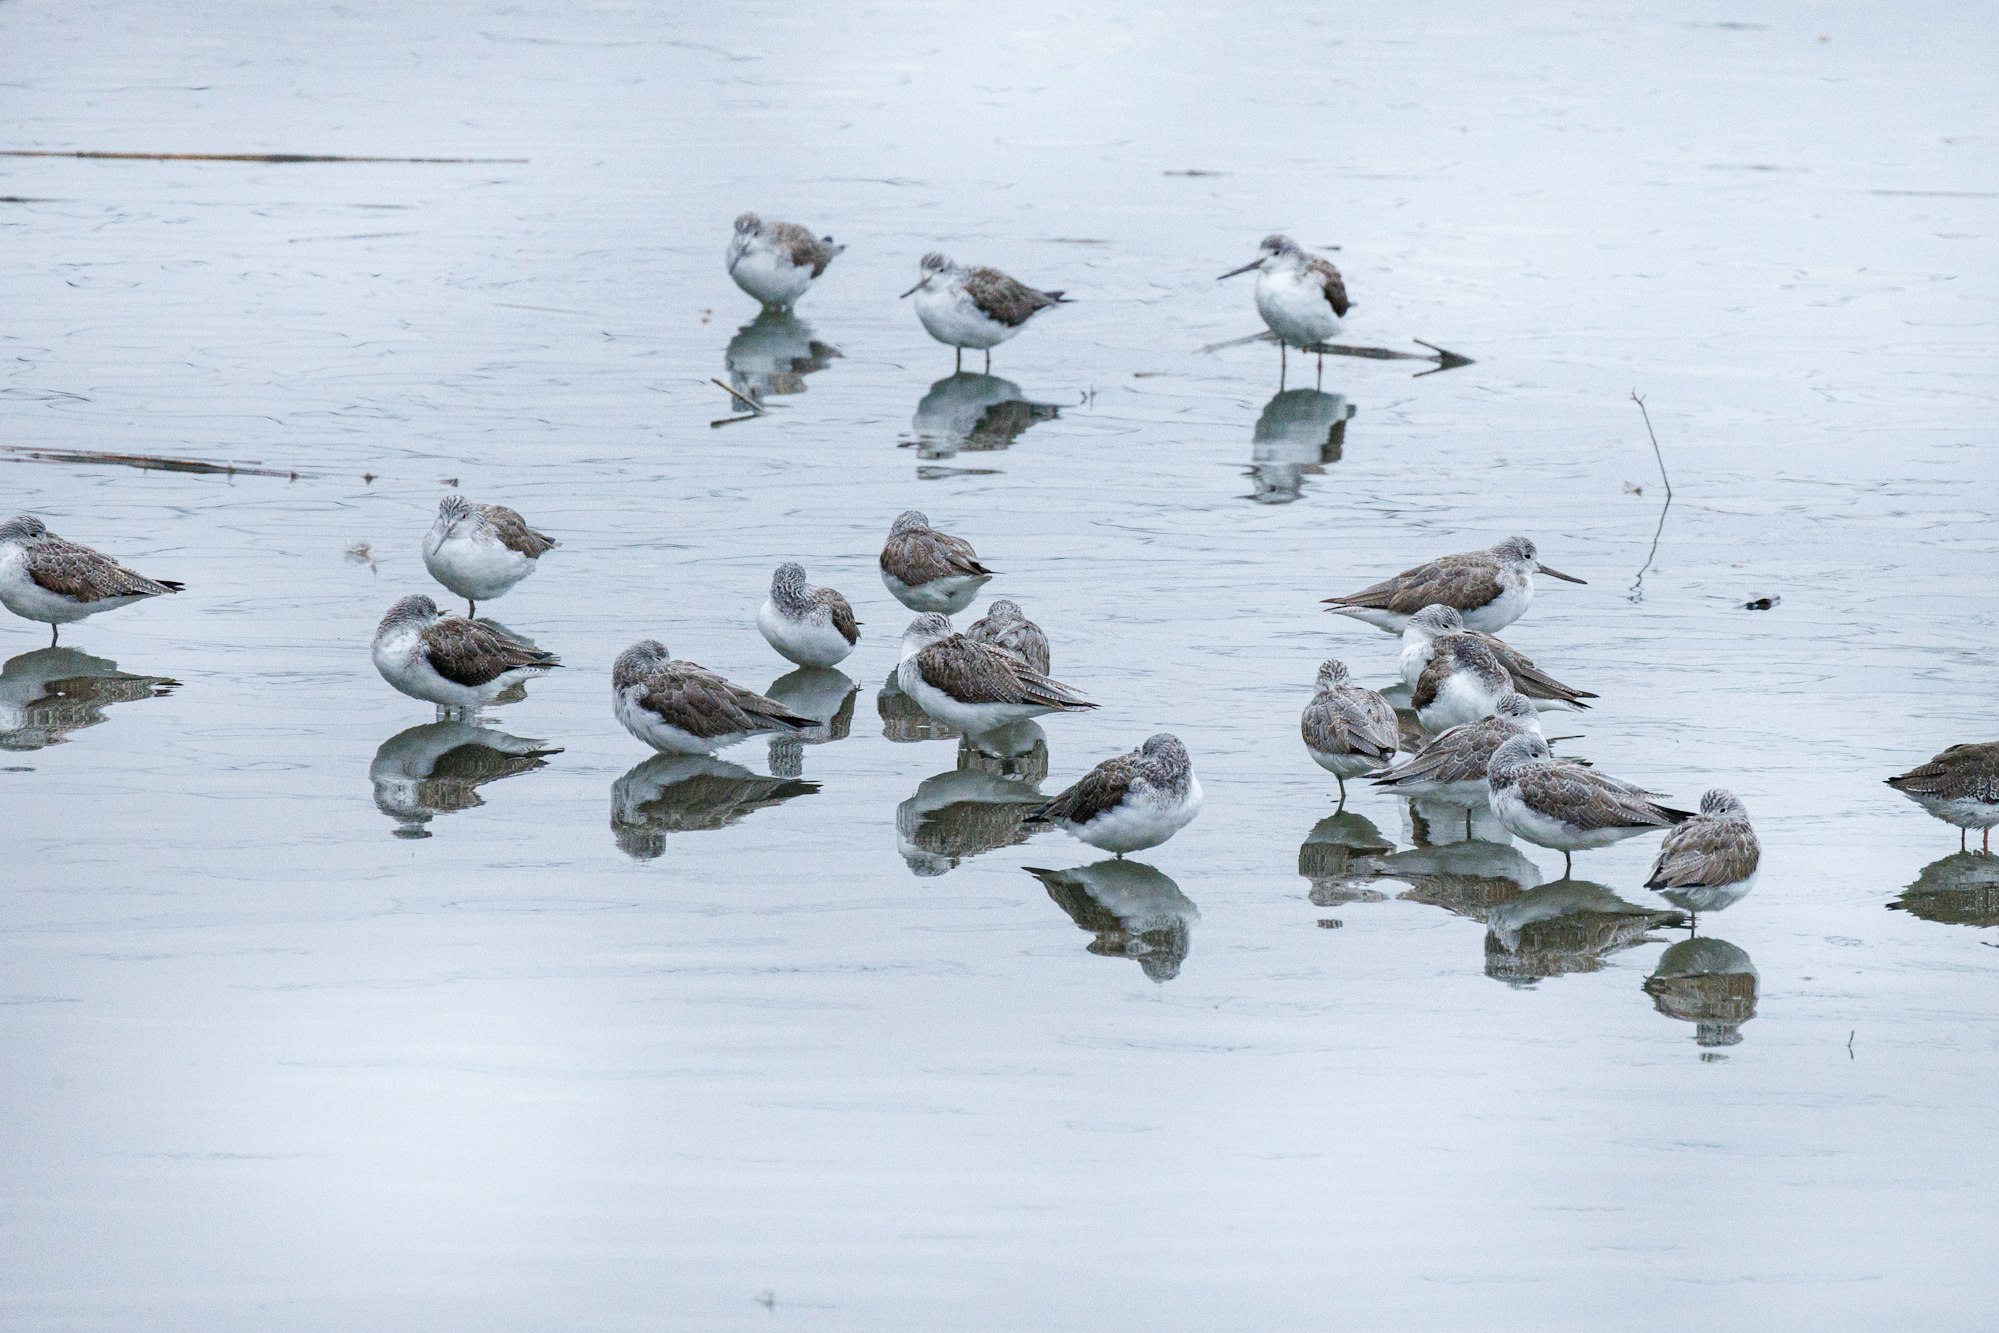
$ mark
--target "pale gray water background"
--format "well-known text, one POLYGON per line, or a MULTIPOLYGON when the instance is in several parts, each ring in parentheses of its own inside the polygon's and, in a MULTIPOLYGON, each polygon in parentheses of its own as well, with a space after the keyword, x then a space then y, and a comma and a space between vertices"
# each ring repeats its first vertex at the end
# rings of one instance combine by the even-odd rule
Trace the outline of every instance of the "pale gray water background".
MULTIPOLYGON (((1957 837, 1879 783, 1951 742, 1992 736, 1994 365, 1995 13, 1977 6, 1131 8, 1120 14, 1026 7, 5 3, 0 9, 7 147, 525 157, 499 166, 0 160, 6 443, 264 462, 298 480, 8 462, 6 501, 189 591, 71 629, 67 644, 182 687, 8 760, 0 781, 13 873, 1 902, 0 1319, 19 1329, 448 1329, 1978 1328, 1990 1320, 1996 933, 1886 909, 1957 837), (1726 783, 1749 803, 1767 850, 1760 887, 1700 928, 1753 958, 1761 995, 1738 1045, 1707 1049, 1640 989, 1675 930, 1528 986, 1493 979, 1480 924, 1408 899, 1314 905, 1299 848, 1332 804, 1294 729, 1322 656, 1388 679, 1394 642, 1319 612, 1319 597, 1519 530, 1589 587, 1552 586, 1508 638, 1604 698, 1565 748, 1686 800, 1726 783), (873 568, 889 519, 912 504, 969 538, 1054 639, 1056 672, 1105 706, 1047 723, 1050 790, 1161 727, 1187 739, 1210 796, 1200 821, 1146 858, 1199 910, 1171 981, 1105 956, 1023 868, 1084 866, 1091 850, 1049 833, 918 878, 898 850, 897 807, 956 760, 952 743, 889 744, 874 700, 905 619, 873 568), (609 717, 608 662, 642 635, 760 688, 783 673, 751 623, 772 565, 791 556, 851 596, 865 625, 851 736, 804 754, 815 792, 628 857, 610 827, 614 782, 647 756, 609 717), (376 802, 369 769, 383 741, 431 716, 376 677, 365 641, 393 598, 431 587, 417 550, 444 483, 518 507, 565 545, 492 612, 571 664, 492 720, 565 750, 404 839, 376 802), (1438 341, 1478 364, 1416 380, 1417 363, 1329 362, 1324 386, 1354 407, 1336 463, 1248 475, 1277 368, 1270 348, 1194 349, 1256 330, 1247 282, 1213 283, 1276 227, 1337 252, 1356 304, 1350 342, 1438 341), (1001 452, 919 448, 912 416, 951 361, 894 298, 932 247, 1074 295, 994 358, 1027 398, 1062 407, 1001 452), (818 226, 850 244, 799 313, 838 355, 760 420, 721 428, 725 346, 755 311, 721 270, 729 219, 746 207, 818 226), (1648 393, 1678 497, 1635 603, 1661 495, 1630 388, 1648 393)), ((1577 872, 1648 908, 1649 838, 1583 857, 1577 872)), ((1367 791, 1348 806, 1406 850, 1405 814, 1367 791)), ((40 647, 42 628, 5 619, 8 657, 40 647)), ((764 773, 761 742, 724 757, 764 773)))

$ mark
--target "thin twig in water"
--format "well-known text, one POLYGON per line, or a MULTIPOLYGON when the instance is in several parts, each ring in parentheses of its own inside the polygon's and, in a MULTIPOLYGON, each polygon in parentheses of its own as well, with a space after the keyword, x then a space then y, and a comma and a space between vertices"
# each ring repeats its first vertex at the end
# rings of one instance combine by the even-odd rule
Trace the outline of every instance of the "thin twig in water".
POLYGON ((278 164, 341 163, 459 164, 522 164, 529 160, 524 158, 403 157, 298 154, 127 152, 68 150, 0 150, 0 157, 29 158, 59 158, 103 160, 200 161, 278 164))
POLYGON ((253 463, 216 463, 199 460, 149 455, 37 448, 32 446, 0 445, 0 453, 25 461, 45 463, 93 465, 113 465, 142 469, 231 476, 244 475, 277 477, 295 480, 307 475, 290 469, 272 468, 253 463))
POLYGON ((756 399, 739 391, 718 378, 711 377, 710 382, 723 390, 741 403, 753 413, 760 415, 764 414, 767 409, 756 399))
POLYGON ((1630 397, 1640 408, 1661 474, 1666 496, 1646 560, 1636 576, 1629 598, 1634 603, 1642 601, 1642 581, 1655 559, 1664 524, 1673 499, 1673 492, 1663 460, 1663 455, 1651 422, 1645 401, 1634 389, 1630 397))

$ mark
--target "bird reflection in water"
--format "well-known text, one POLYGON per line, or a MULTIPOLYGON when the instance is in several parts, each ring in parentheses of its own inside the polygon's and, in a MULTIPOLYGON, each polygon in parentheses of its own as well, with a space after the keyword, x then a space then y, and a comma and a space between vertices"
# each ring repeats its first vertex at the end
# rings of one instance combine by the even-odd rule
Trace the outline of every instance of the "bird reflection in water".
POLYGON ((1005 450, 1034 424, 1059 418, 1059 405, 1029 402, 1018 384, 995 376, 959 372, 934 383, 918 404, 912 422, 913 441, 921 459, 950 458, 958 453, 1005 450))
POLYGON ((667 834, 722 829, 753 813, 820 790, 818 782, 757 774, 742 766, 710 755, 660 754, 643 761, 618 778, 613 785, 610 824, 618 847, 634 859, 652 860, 664 853, 667 834))
POLYGON ((8 660, 0 670, 0 750, 29 751, 64 742, 70 733, 105 722, 104 709, 110 705, 166 696, 181 684, 174 679, 120 672, 115 662, 69 648, 51 647, 25 653, 8 660))
POLYGON ((961 733, 930 716, 917 702, 901 689, 896 668, 891 670, 876 695, 877 709, 882 725, 882 735, 891 742, 902 743, 961 738, 961 733))
POLYGON ((1176 978, 1191 948, 1191 928, 1201 918, 1198 908, 1165 873, 1136 860, 1114 858, 1067 870, 1025 868, 1043 884, 1052 900, 1068 914, 1078 927, 1095 935, 1087 949, 1098 956, 1135 958, 1148 978, 1160 984, 1176 978))
POLYGON ((1665 950, 1642 986, 1660 1014, 1696 1024, 1695 1041, 1703 1048, 1730 1046, 1742 1041, 1741 1026, 1755 1016, 1760 977, 1746 952, 1731 943, 1713 937, 1696 937, 1677 942, 1665 950))
POLYGON ((1934 923, 1983 927, 1999 926, 1999 856, 1976 851, 1960 851, 1925 866, 1917 880, 1906 888, 1888 907, 1934 923))
POLYGON ((1509 843, 1466 839, 1432 846, 1420 846, 1379 859, 1374 868, 1380 876, 1409 885, 1400 899, 1429 905, 1482 924, 1487 922, 1497 908, 1519 897, 1538 883, 1542 874, 1535 863, 1509 843))
POLYGON ((1381 859, 1393 851, 1393 845, 1370 820, 1354 812, 1341 812, 1318 821, 1298 850, 1298 873, 1310 882, 1309 901, 1318 906, 1336 906, 1354 902, 1374 903, 1385 900, 1385 893, 1365 886, 1380 876, 1381 859))
POLYGON ((369 770, 375 801, 382 813, 397 821, 395 837, 430 838, 429 822, 438 814, 455 813, 485 804, 477 789, 487 784, 546 766, 548 756, 561 753, 561 748, 459 720, 447 720, 411 727, 389 738, 378 748, 369 770))
POLYGON ((912 873, 920 877, 941 876, 976 855, 1027 841, 1024 816, 1045 799, 1037 786, 1049 768, 1045 733, 1031 720, 961 741, 955 769, 926 778, 896 810, 897 847, 912 873))
POLYGON ((767 309, 754 320, 737 331, 724 352, 731 388, 753 400, 805 392, 805 377, 822 370, 842 355, 837 348, 813 338, 811 326, 788 310, 767 309))
POLYGON ((842 740, 850 735, 858 687, 854 681, 836 668, 800 667, 775 680, 764 693, 797 716, 815 719, 819 725, 798 733, 773 736, 769 742, 768 770, 775 777, 796 778, 802 774, 804 747, 842 740))
POLYGON ((1251 476, 1255 490, 1248 498, 1262 504, 1284 504, 1300 499, 1304 477, 1322 475, 1325 467, 1342 457, 1346 425, 1358 409, 1342 395, 1301 389, 1278 392, 1264 407, 1254 428, 1251 476))
POLYGON ((1658 942, 1647 933, 1667 926, 1684 926, 1685 918, 1679 911, 1647 908, 1624 900, 1605 885, 1566 878, 1532 888, 1491 908, 1486 917, 1485 966, 1486 975, 1519 987, 1559 975, 1597 971, 1608 955, 1641 943, 1658 942))

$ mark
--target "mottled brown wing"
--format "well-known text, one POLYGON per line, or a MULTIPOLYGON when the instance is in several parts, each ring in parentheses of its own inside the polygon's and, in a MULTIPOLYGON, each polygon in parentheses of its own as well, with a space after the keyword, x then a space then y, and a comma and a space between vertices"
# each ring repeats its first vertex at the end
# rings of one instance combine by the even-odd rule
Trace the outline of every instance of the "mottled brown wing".
POLYGON ((1742 819, 1696 818, 1668 831, 1646 885, 1650 889, 1713 887, 1737 883, 1754 874, 1760 861, 1760 847, 1751 826, 1742 819))
POLYGON ((850 645, 857 644, 859 623, 855 618, 852 608, 842 594, 829 588, 820 588, 815 591, 815 598, 829 609, 834 627, 850 645))
POLYGON ((971 626, 965 636, 976 642, 1004 649, 1020 659, 1036 672, 1047 676, 1051 665, 1050 645, 1044 633, 1036 626, 1024 620, 997 622, 985 616, 971 626))
POLYGON ((1083 824, 1115 807, 1123 801, 1138 773, 1137 758, 1132 754, 1125 754, 1100 763, 1076 783, 1033 812, 1029 817, 1037 822, 1068 821, 1083 824))
POLYGON ((518 512, 508 507, 497 505, 480 505, 481 509, 501 542, 507 548, 534 559, 559 545, 557 541, 530 528, 518 512))
POLYGON ((1451 657, 1447 651, 1436 651, 1420 673, 1411 695, 1411 708, 1418 712, 1429 707, 1435 700, 1440 689, 1451 669, 1451 657))
POLYGON ((1579 704, 1581 700, 1597 698, 1596 694, 1567 686, 1538 669, 1531 658, 1492 635, 1471 631, 1473 637, 1489 648, 1513 681, 1515 690, 1530 699, 1552 700, 1579 704))
POLYGON ((779 222, 768 224, 766 231, 780 248, 785 250, 794 266, 811 266, 812 277, 818 278, 837 252, 806 228, 795 223, 779 222))
POLYGON ((1038 311, 1058 303, 1062 293, 1036 290, 999 271, 988 267, 974 267, 967 272, 964 282, 965 290, 979 309, 996 321, 1010 327, 1019 326, 1038 311))
POLYGON ((1888 779, 1888 784, 1903 792, 1953 799, 1968 797, 1984 801, 1999 801, 1999 742, 1956 744, 1907 773, 1888 779))
POLYGON ((461 618, 449 618, 434 622, 422 634, 425 653, 433 668, 446 679, 469 687, 483 686, 507 672, 524 667, 552 667, 558 664, 555 655, 535 648, 483 624, 461 618))
POLYGON ((792 713, 775 701, 734 684, 719 675, 691 663, 676 661, 663 664, 646 678, 647 689, 637 703, 671 725, 700 739, 765 730, 803 730, 815 725, 811 720, 792 713))
POLYGON ((881 567, 909 586, 955 575, 988 575, 993 573, 979 562, 970 544, 959 538, 933 530, 918 530, 894 535, 886 542, 881 558, 881 567))
POLYGON ((1313 257, 1309 262, 1310 269, 1323 275, 1323 290, 1336 316, 1344 317, 1350 308, 1350 304, 1341 274, 1333 264, 1321 257, 1313 257))
POLYGON ((1366 751, 1382 758, 1392 757, 1399 745, 1399 721, 1392 706, 1376 692, 1357 690, 1341 695, 1344 710, 1351 710, 1350 728, 1359 748, 1366 747, 1366 751))
POLYGON ((1488 561, 1474 556, 1449 556, 1413 568, 1355 594, 1326 599, 1335 605, 1390 611, 1411 616, 1430 604, 1446 604, 1462 611, 1482 606, 1499 596, 1501 589, 1495 567, 1488 561))
POLYGON ((1638 827, 1668 827, 1691 817, 1687 812, 1675 811, 1642 798, 1626 786, 1607 780, 1590 770, 1569 764, 1542 764, 1520 774, 1519 781, 1523 798, 1531 808, 1561 819, 1584 831, 1638 827))
POLYGON ((924 682, 964 703, 1030 704, 1058 708, 1094 708, 1069 687, 1032 670, 1021 659, 1008 651, 972 641, 959 633, 925 647, 915 661, 924 682))
POLYGON ((1448 729, 1406 763, 1391 771, 1391 779, 1414 778, 1446 783, 1484 780, 1491 756, 1502 742, 1516 732, 1514 728, 1492 717, 1448 729))
POLYGON ((26 548, 26 568, 32 580, 47 591, 82 603, 122 597, 159 595, 180 590, 182 584, 148 579, 92 549, 55 537, 46 537, 26 548))

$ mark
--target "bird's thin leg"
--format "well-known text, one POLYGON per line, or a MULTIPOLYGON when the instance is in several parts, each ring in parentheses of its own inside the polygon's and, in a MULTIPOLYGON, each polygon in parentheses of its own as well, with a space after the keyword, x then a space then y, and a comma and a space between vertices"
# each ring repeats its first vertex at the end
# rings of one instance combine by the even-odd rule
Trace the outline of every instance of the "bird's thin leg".
MULTIPOLYGON (((1967 845, 1968 830, 1961 828, 1960 835, 1960 848, 1961 852, 1967 850, 1968 844, 1967 845)), ((52 634, 52 646, 54 641, 52 634)))
POLYGON ((984 359, 984 373, 989 375, 990 371, 990 349, 986 349, 984 359))
POLYGON ((1336 813, 1343 808, 1347 796, 1344 777, 1340 775, 1336 774, 1336 780, 1339 785, 1338 805, 1336 808, 1336 813))
POLYGON ((59 625, 51 622, 51 647, 56 646, 58 642, 59 630, 59 625))
POLYGON ((468 598, 468 619, 476 619, 476 601, 468 598))
POLYGON ((1564 879, 1572 878, 1572 853, 1565 851, 1565 860, 1564 879))
POLYGON ((954 369, 954 373, 962 372, 962 348, 955 349, 954 369))
POLYGON ((1324 353, 1320 352, 1318 356, 1317 365, 1317 376, 1315 382, 1315 388, 1322 390, 1323 384, 1323 359, 1324 353))
POLYGON ((1465 836, 1467 840, 1471 839, 1473 831, 1473 808, 1467 805, 1465 817, 1465 836))
POLYGON ((1991 851, 1990 846, 1990 826, 1984 831, 1983 842, 1983 850, 1988 853, 1991 851))
POLYGON ((1280 391, 1283 390, 1288 367, 1288 346, 1280 340, 1280 391))

